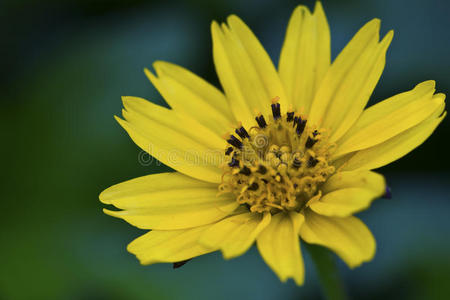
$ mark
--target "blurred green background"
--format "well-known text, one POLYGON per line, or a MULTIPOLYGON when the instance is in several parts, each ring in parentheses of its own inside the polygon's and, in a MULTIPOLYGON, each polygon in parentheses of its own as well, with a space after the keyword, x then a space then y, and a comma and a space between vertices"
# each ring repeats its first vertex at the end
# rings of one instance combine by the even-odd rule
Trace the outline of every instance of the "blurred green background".
MULTIPOLYGON (((306 283, 299 289, 291 282, 282 285, 253 249, 242 257, 225 262, 219 253, 199 257, 176 271, 169 265, 140 266, 135 258, 126 251, 126 245, 143 232, 102 213, 98 195, 105 188, 125 180, 168 169, 157 165, 144 166, 138 162, 139 150, 111 116, 121 113, 121 95, 140 96, 159 103, 163 101, 141 71, 158 59, 175 62, 218 84, 212 61, 209 27, 212 19, 223 21, 230 13, 236 13, 252 27, 276 63, 290 13, 300 3, 313 7, 313 1, 229 0, 144 1, 140 0, 112 1, 3 0, 0 5, 1 33, 0 43, 2 111, 1 125, 2 189, 2 212, 0 232, 0 299, 321 299, 313 265, 306 253, 306 283)), ((402 160, 382 169, 393 191, 393 199, 376 201, 370 210, 360 215, 373 231, 378 243, 377 254, 374 260, 352 271, 339 262, 348 290, 354 299, 450 299, 450 240, 450 215, 448 142, 450 130, 448 117, 427 142, 402 160)), ((323 0, 331 29, 333 58, 365 21, 375 17, 382 18, 382 33, 393 28, 396 34, 388 54, 385 71, 371 101, 378 101, 396 93, 410 89, 423 80, 436 79, 438 91, 448 93, 450 85, 449 1, 439 0, 328 1, 323 0)))

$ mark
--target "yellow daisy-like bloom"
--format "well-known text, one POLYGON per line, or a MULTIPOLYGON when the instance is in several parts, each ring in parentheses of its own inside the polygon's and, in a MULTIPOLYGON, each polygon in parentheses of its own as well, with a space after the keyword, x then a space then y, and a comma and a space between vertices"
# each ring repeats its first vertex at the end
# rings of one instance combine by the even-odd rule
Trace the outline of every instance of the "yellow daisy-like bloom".
POLYGON ((330 35, 328 25, 320 1, 312 14, 304 5, 295 9, 289 22, 277 70, 255 35, 237 16, 231 15, 225 24, 212 23, 213 56, 215 65, 224 93, 182 67, 159 61, 154 64, 156 75, 145 69, 150 80, 171 107, 167 109, 137 97, 123 97, 123 119, 116 118, 138 146, 177 172, 150 175, 124 182, 106 189, 100 196, 101 202, 116 206, 120 211, 103 210, 108 214, 120 218, 139 228, 152 230, 128 244, 128 249, 144 264, 179 262, 220 249, 226 259, 242 255, 255 241, 262 257, 283 282, 292 277, 299 286, 304 282, 304 268, 299 239, 331 249, 352 268, 372 259, 375 253, 375 240, 368 228, 353 214, 367 208, 372 201, 386 193, 384 176, 371 171, 398 159, 413 150, 428 138, 445 116, 445 94, 435 94, 435 81, 422 82, 409 91, 396 95, 364 110, 385 65, 385 55, 393 36, 392 30, 379 39, 380 20, 374 19, 361 28, 334 61, 330 64, 330 35), (222 135, 233 130, 233 134, 222 135))

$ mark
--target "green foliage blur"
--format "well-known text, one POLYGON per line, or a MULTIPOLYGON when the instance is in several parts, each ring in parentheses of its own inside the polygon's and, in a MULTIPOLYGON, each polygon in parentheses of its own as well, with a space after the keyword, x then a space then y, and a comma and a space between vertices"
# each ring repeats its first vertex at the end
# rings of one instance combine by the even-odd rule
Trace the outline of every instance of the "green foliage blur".
MULTIPOLYGON (((313 266, 306 254, 306 284, 300 289, 291 282, 281 284, 254 249, 241 257, 227 262, 217 253, 197 258, 176 271, 169 265, 140 266, 135 258, 126 251, 126 244, 144 232, 104 214, 97 195, 105 188, 131 178, 169 170, 163 166, 144 164, 138 160, 139 150, 114 120, 112 115, 121 115, 121 95, 140 96, 160 104, 164 102, 142 72, 156 60, 166 60, 185 66, 217 85, 218 81, 214 71, 209 30, 211 19, 222 21, 231 13, 237 14, 253 29, 276 63, 290 13, 299 3, 313 7, 313 1, 238 0, 222 1, 191 0, 179 1, 33 0, 3 0, 0 4, 1 29, 0 50, 1 103, 2 211, 0 234, 0 299, 301 299, 322 299, 313 266)), ((450 259, 450 216, 448 139, 450 132, 449 120, 445 120, 431 138, 421 147, 398 162, 382 169, 393 191, 393 200, 379 199, 370 210, 360 215, 373 231, 378 243, 378 250, 375 260, 351 271, 340 261, 339 265, 350 295, 355 299, 450 299, 450 259)), ((388 54, 386 68, 372 98, 371 103, 409 89, 423 80, 436 79, 438 91, 448 93, 450 89, 449 20, 450 2, 437 0, 330 1, 324 0, 323 4, 331 26, 333 58, 365 22, 375 17, 382 18, 382 33, 393 28, 396 34, 388 54)))

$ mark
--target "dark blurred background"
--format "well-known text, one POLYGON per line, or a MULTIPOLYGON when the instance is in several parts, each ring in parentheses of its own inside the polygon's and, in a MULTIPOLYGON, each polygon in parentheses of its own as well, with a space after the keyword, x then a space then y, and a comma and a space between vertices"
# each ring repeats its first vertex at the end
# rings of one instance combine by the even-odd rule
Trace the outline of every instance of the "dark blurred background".
MULTIPOLYGON (((236 13, 253 29, 276 63, 290 14, 297 4, 315 5, 313 1, 229 0, 216 1, 196 0, 177 1, 29 0, 2 0, 0 7, 0 78, 1 102, 2 212, 0 232, 0 299, 303 299, 320 299, 321 295, 313 266, 306 253, 306 283, 300 289, 291 282, 282 285, 253 249, 242 257, 227 262, 217 253, 199 257, 176 271, 169 265, 140 266, 135 258, 126 251, 126 245, 143 232, 102 213, 98 195, 105 188, 125 180, 168 169, 154 165, 146 166, 138 162, 139 150, 111 116, 121 113, 121 95, 140 96, 159 103, 164 102, 144 76, 143 69, 159 59, 177 63, 218 84, 212 61, 209 27, 212 19, 223 21, 230 13, 236 13)), ((378 243, 377 255, 374 260, 352 271, 339 262, 347 287, 353 299, 450 299, 450 240, 450 215, 448 142, 450 129, 448 117, 424 145, 398 162, 382 169, 393 189, 393 200, 377 200, 361 217, 373 231, 378 243)), ((324 1, 324 5, 331 29, 333 58, 364 23, 374 17, 382 18, 382 33, 393 28, 396 34, 389 51, 385 71, 371 101, 378 101, 399 92, 408 90, 421 81, 435 78, 438 91, 449 93, 450 2, 442 0, 324 1)))

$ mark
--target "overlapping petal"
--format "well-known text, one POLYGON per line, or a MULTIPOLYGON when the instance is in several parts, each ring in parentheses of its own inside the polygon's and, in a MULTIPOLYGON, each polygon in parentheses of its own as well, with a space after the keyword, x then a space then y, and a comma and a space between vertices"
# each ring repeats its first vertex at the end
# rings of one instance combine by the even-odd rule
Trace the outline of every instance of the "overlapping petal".
POLYGON ((271 214, 267 213, 263 215, 258 213, 244 213, 229 217, 211 226, 200 238, 200 243, 210 248, 222 250, 223 256, 228 259, 241 255, 249 249, 254 242, 259 233, 270 223, 271 218, 271 214))
POLYGON ((357 218, 352 216, 343 218, 335 217, 328 217, 322 216, 308 209, 305 212, 305 221, 300 230, 300 235, 302 239, 309 243, 321 245, 326 247, 332 250, 346 262, 349 267, 353 268, 358 266, 362 263, 371 260, 375 254, 376 247, 375 240, 372 234, 365 224, 357 218))
POLYGON ((220 136, 230 129, 232 125, 236 122, 230 108, 227 100, 224 94, 216 88, 201 78, 186 69, 171 63, 161 61, 157 61, 153 65, 158 76, 153 75, 148 69, 144 69, 146 74, 152 83, 158 90, 173 110, 188 115, 220 136))
POLYGON ((112 216, 121 218, 133 225, 140 228, 147 229, 170 230, 189 228, 212 223, 225 217, 237 208, 238 204, 232 195, 217 196, 217 184, 203 182, 179 173, 162 173, 137 178, 112 186, 101 193, 100 200, 104 203, 113 205, 124 210, 116 211, 104 209, 104 212, 112 216))
POLYGON ((444 102, 444 98, 439 94, 433 96, 435 89, 435 85, 434 81, 427 81, 418 85, 410 91, 399 94, 370 107, 364 111, 358 120, 346 134, 339 140, 337 149, 333 156, 338 157, 344 154, 367 148, 379 144, 412 127, 418 124, 427 118, 440 107, 444 102))
POLYGON ((279 213, 273 216, 270 223, 260 234, 257 239, 257 245, 260 253, 264 260, 283 282, 292 277, 298 285, 303 284, 304 278, 304 266, 303 259, 301 255, 299 239, 297 235, 300 227, 304 220, 302 216, 294 212, 288 213, 279 213))
MULTIPOLYGON (((410 152, 423 143, 434 131, 446 115, 444 102, 426 119, 426 120, 378 145, 362 150, 358 151, 353 154, 349 154, 342 163, 341 170, 375 169, 388 164, 402 157, 410 152)), ((444 98, 444 94, 437 94, 436 97, 444 98)))
POLYGON ((232 110, 237 120, 242 121, 245 126, 250 126, 254 124, 255 110, 267 115, 269 112, 271 99, 279 96, 281 105, 286 107, 289 102, 285 95, 284 90, 276 70, 270 58, 258 40, 251 31, 237 16, 231 15, 228 19, 228 25, 224 24, 220 25, 214 21, 211 26, 213 45, 213 54, 215 66, 218 76, 226 95, 229 100, 232 110))
POLYGON ((331 133, 329 141, 334 142, 344 135, 349 128, 353 125, 362 112, 367 103, 372 92, 382 73, 385 63, 385 54, 394 34, 391 30, 379 43, 379 38, 380 20, 374 19, 361 28, 358 32, 341 52, 328 70, 313 101, 309 117, 309 122, 318 126, 329 129, 331 133))
POLYGON ((374 172, 363 170, 358 171, 346 172, 339 172, 330 177, 324 184, 321 189, 323 195, 319 200, 315 201, 309 205, 310 209, 319 214, 329 216, 346 217, 365 209, 370 205, 373 200, 381 196, 385 193, 385 181, 383 176, 374 172))
POLYGON ((410 91, 394 96, 363 111, 383 71, 386 53, 393 36, 392 30, 379 42, 380 21, 375 19, 363 26, 330 66, 330 35, 327 22, 320 1, 312 14, 305 6, 299 6, 293 13, 288 26, 280 58, 278 73, 265 50, 250 29, 237 16, 231 15, 225 24, 211 23, 215 69, 226 95, 185 68, 164 62, 155 62, 156 76, 146 69, 147 76, 173 109, 167 109, 136 97, 124 97, 123 119, 116 118, 137 145, 165 164, 180 172, 144 176, 107 188, 99 197, 103 203, 113 205, 121 211, 104 210, 107 214, 121 218, 137 227, 152 230, 129 244, 128 251, 136 255, 142 264, 162 262, 178 262, 221 249, 225 258, 233 258, 246 252, 256 240, 260 255, 283 282, 292 277, 299 286, 304 282, 304 268, 298 235, 307 242, 324 246, 334 251, 352 268, 372 259, 376 249, 374 237, 364 223, 351 215, 368 207, 372 201, 385 192, 385 180, 382 176, 369 170, 385 165, 408 153, 427 139, 445 116, 445 94, 435 94, 434 81, 423 82, 410 91), (338 171, 320 187, 321 197, 311 202, 299 213, 294 211, 262 214, 249 212, 247 208, 239 205, 232 193, 216 196, 223 171, 218 166, 223 163, 225 142, 220 136, 239 120, 248 128, 254 124, 255 111, 270 115, 270 100, 278 96, 282 107, 291 107, 308 117, 308 125, 326 129, 330 142, 337 145, 330 162, 338 171))
POLYGON ((303 113, 308 114, 314 96, 330 65, 330 34, 327 20, 320 1, 318 1, 312 15, 306 6, 298 6, 294 11, 289 21, 280 57, 278 70, 287 95, 292 100, 293 108, 303 113))
POLYGON ((156 263, 171 263, 185 260, 208 253, 215 251, 216 249, 207 248, 198 243, 198 240, 202 233, 209 228, 209 225, 189 229, 165 231, 153 230, 137 238, 128 245, 127 250, 138 258, 141 264, 146 265, 156 263))
POLYGON ((223 150, 226 144, 224 140, 212 131, 191 118, 179 114, 172 110, 159 106, 140 98, 132 97, 123 97, 124 106, 123 115, 125 119, 115 118, 128 133, 133 140, 139 147, 153 156, 163 163, 180 172, 195 178, 209 182, 220 182, 222 172, 218 167, 223 161, 223 150))

